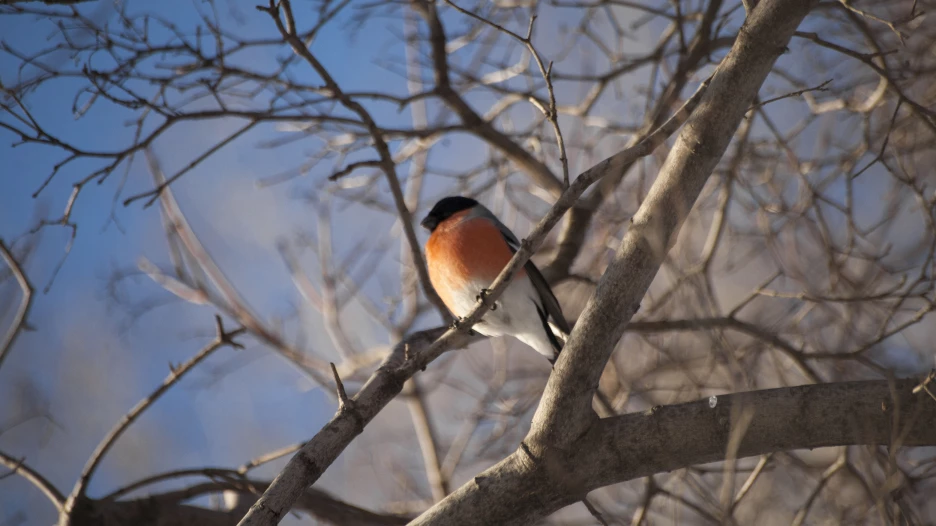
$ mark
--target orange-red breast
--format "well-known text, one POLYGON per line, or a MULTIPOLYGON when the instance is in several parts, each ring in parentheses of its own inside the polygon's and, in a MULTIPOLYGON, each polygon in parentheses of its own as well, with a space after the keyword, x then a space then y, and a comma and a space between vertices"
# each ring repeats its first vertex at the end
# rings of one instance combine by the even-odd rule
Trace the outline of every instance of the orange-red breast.
MULTIPOLYGON (((473 309, 482 290, 486 290, 509 261, 520 245, 515 235, 485 207, 472 198, 453 196, 439 200, 420 224, 431 232, 426 245, 426 256, 429 276, 433 286, 447 307, 455 316, 464 317, 473 309)), ((513 278, 505 292, 497 299, 493 308, 473 327, 477 332, 489 336, 511 335, 525 343, 554 362, 570 329, 562 313, 561 307, 543 276, 531 260, 513 278)))

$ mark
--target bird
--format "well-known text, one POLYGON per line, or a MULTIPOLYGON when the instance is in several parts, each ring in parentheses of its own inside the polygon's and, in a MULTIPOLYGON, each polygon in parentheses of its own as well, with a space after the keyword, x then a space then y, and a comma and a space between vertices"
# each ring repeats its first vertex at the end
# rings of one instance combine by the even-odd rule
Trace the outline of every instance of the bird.
MULTIPOLYGON (((426 262, 431 284, 447 308, 460 320, 471 312, 478 301, 489 292, 488 288, 520 247, 519 239, 491 211, 474 199, 462 196, 449 196, 438 201, 420 223, 430 234, 425 246, 426 262)), ((528 261, 514 276, 507 288, 473 329, 479 333, 491 337, 509 335, 530 346, 554 364, 570 331, 560 304, 542 274, 532 261, 528 261)))

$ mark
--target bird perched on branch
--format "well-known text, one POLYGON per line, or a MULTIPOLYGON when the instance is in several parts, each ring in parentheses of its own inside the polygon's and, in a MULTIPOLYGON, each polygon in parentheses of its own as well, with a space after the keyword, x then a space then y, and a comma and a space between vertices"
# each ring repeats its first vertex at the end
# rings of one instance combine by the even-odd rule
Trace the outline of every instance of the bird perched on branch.
MULTIPOLYGON (((426 245, 426 254, 429 276, 433 286, 449 310, 459 318, 468 315, 521 245, 516 236, 485 207, 473 199, 461 196, 443 197, 420 223, 431 233, 426 245)), ((477 332, 489 336, 510 335, 525 343, 554 363, 570 330, 560 305, 545 279, 532 261, 528 261, 515 275, 505 291, 481 320, 473 327, 477 332)))

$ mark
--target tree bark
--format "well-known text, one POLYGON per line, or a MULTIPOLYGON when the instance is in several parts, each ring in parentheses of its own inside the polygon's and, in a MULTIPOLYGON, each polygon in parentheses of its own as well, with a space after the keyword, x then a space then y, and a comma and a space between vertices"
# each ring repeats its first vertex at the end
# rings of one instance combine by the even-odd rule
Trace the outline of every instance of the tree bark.
POLYGON ((590 490, 645 476, 724 459, 733 433, 742 433, 735 459, 788 450, 845 445, 936 446, 936 403, 923 392, 913 393, 917 380, 898 380, 890 384, 886 381, 848 382, 799 386, 717 396, 693 402, 655 408, 643 412, 602 419, 589 428, 574 447, 548 457, 548 464, 521 449, 463 486, 409 525, 458 526, 529 524, 583 498, 590 490))
MULTIPOLYGON (((319 432, 296 453, 239 523, 243 525, 266 524, 277 524, 290 509, 306 488, 313 484, 334 461, 351 441, 363 432, 366 425, 393 399, 401 392, 406 381, 433 358, 424 357, 420 354, 449 329, 443 327, 414 333, 398 344, 377 370, 354 397, 340 405, 339 411, 319 432)), ((478 337, 459 333, 451 340, 455 348, 463 347, 478 337)))
MULTIPOLYGON (((650 285, 706 181, 721 158, 761 86, 800 23, 817 2, 813 0, 764 0, 750 13, 728 55, 724 58, 701 102, 684 127, 648 195, 635 216, 613 260, 602 277, 557 362, 521 449, 435 506, 413 524, 523 524, 539 519, 567 504, 582 498, 595 477, 595 464, 568 462, 586 449, 585 439, 605 426, 591 407, 603 369, 650 285)), ((644 446, 657 447, 659 441, 644 446)), ((641 462, 639 455, 631 460, 641 462)))

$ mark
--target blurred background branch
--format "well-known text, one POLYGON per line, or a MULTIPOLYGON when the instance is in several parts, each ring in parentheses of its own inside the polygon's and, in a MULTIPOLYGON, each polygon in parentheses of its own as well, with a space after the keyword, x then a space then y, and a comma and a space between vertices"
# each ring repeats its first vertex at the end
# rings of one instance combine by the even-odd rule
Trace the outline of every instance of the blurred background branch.
MULTIPOLYGON (((402 339, 448 323, 426 282, 416 220, 444 195, 463 194, 480 199, 523 239, 577 174, 637 142, 675 115, 728 54, 746 18, 773 0, 587 0, 352 2, 345 0, 273 3, 265 13, 232 1, 0 2, 0 320, 0 450, 7 473, 0 474, 0 524, 54 523, 84 467, 110 429, 122 431, 82 485, 85 499, 73 518, 127 524, 235 524, 292 456, 332 418, 337 403, 330 361, 352 398, 402 339), (167 370, 215 337, 203 324, 216 311, 232 326, 243 326, 242 351, 210 354, 137 418, 122 420, 163 381, 167 370)), ((602 417, 626 419, 653 408, 732 393, 822 383, 914 377, 921 386, 934 364, 936 289, 936 63, 932 0, 819 2, 776 62, 707 183, 600 378, 595 405, 602 417)), ((533 351, 511 340, 473 340, 466 349, 444 354, 409 380, 283 519, 284 524, 399 524, 413 518, 516 450, 528 430, 551 370, 533 351)), ((875 445, 773 451, 747 459, 741 453, 751 422, 726 462, 689 466, 593 490, 587 500, 608 524, 930 524, 936 516, 933 449, 875 445)), ((577 321, 676 141, 667 134, 655 150, 601 179, 578 200, 534 256, 572 322, 577 321)), ((595 524, 593 513, 577 500, 543 520, 549 524, 595 524)), ((916 395, 936 405, 922 386, 916 395)))

